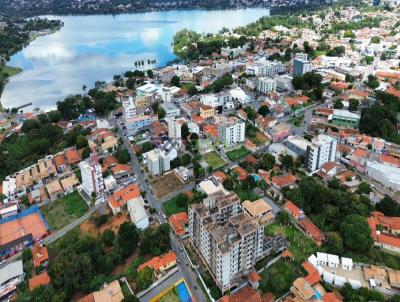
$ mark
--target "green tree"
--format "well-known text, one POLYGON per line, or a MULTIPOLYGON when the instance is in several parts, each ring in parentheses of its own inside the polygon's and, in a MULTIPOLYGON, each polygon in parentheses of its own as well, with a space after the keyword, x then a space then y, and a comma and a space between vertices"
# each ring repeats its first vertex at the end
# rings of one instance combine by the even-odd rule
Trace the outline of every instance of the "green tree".
POLYGON ((150 69, 148 70, 147 71, 147 75, 149 78, 153 78, 154 76, 154 72, 150 69))
POLYGON ((385 195, 383 199, 376 205, 376 210, 381 212, 387 216, 395 217, 399 217, 400 215, 400 205, 390 197, 387 195, 385 195))
POLYGON ((190 134, 188 125, 186 124, 188 123, 184 123, 181 127, 181 135, 183 139, 187 139, 187 138, 190 134))
POLYGON ((133 90, 135 87, 136 80, 133 78, 128 78, 126 81, 126 87, 131 90, 133 90))
POLYGON ((372 193, 372 190, 369 184, 365 182, 361 182, 358 187, 356 191, 357 194, 366 194, 368 195, 371 191, 372 193))
POLYGON ((235 190, 234 189, 235 184, 234 182, 231 178, 227 178, 223 183, 224 188, 229 191, 235 190))
POLYGON ((365 83, 369 88, 374 89, 378 88, 380 85, 379 79, 375 76, 371 74, 368 77, 367 81, 365 83))
POLYGON ((349 111, 356 111, 358 110, 359 102, 358 100, 354 99, 350 99, 349 102, 349 111))
POLYGON ((335 109, 342 109, 344 106, 341 99, 336 99, 338 100, 335 100, 333 107, 335 109))
POLYGON ((371 232, 367 222, 365 218, 357 214, 353 214, 345 217, 344 221, 340 225, 340 232, 343 238, 344 244, 347 248, 353 251, 362 253, 370 250, 373 245, 373 241, 371 237, 371 232))
POLYGON ((121 301, 124 302, 140 302, 140 300, 136 297, 133 295, 128 295, 121 301))
POLYGON ((294 76, 292 82, 293 86, 296 90, 303 89, 303 88, 305 84, 304 78, 301 76, 294 76))
POLYGON ((21 255, 22 260, 24 263, 29 261, 32 260, 32 250, 29 248, 25 248, 22 253, 22 257, 21 255))
POLYGON ((86 148, 88 145, 88 141, 83 135, 79 135, 77 138, 76 148, 79 149, 86 148))
POLYGON ((123 148, 119 148, 114 154, 117 159, 119 163, 124 164, 128 164, 130 161, 131 157, 128 151, 129 150, 127 150, 123 148))
POLYGON ((262 169, 269 171, 272 169, 275 164, 275 158, 272 154, 268 153, 265 153, 261 158, 260 165, 262 169))
POLYGON ((260 106, 260 107, 258 111, 258 113, 264 117, 268 115, 270 112, 269 107, 265 105, 264 105, 260 106))
POLYGON ((113 246, 114 241, 116 236, 115 235, 114 231, 110 229, 108 229, 104 231, 101 236, 101 239, 104 244, 109 247, 113 246))
POLYGON ((149 267, 146 267, 144 268, 138 272, 136 279, 136 283, 137 287, 141 290, 147 289, 154 281, 154 271, 153 269, 149 267))
POLYGON ((381 40, 379 36, 374 36, 372 37, 371 38, 371 43, 375 44, 379 44, 381 40))
POLYGON ((139 240, 139 236, 135 225, 131 223, 126 222, 119 226, 117 241, 122 257, 125 258, 131 254, 137 246, 139 240))
POLYGON ((287 154, 285 154, 281 160, 281 165, 283 169, 287 170, 292 168, 293 166, 293 157, 291 155, 287 154))
POLYGON ((173 86, 180 87, 180 78, 178 76, 174 75, 171 79, 170 84, 170 86, 173 86))

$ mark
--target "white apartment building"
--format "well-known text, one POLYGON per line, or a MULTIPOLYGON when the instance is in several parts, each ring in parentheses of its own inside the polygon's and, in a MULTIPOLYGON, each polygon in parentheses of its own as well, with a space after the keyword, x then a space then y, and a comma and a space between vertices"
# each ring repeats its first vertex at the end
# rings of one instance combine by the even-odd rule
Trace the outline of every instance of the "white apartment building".
POLYGON ((170 165, 171 161, 175 159, 178 156, 177 151, 173 145, 167 140, 164 144, 157 148, 146 153, 145 154, 149 171, 154 175, 161 175, 165 172, 171 170, 170 165))
POLYGON ((125 119, 130 119, 135 117, 137 113, 136 106, 134 100, 132 96, 127 96, 122 99, 123 110, 123 115, 125 119))
POLYGON ((391 166, 377 162, 367 161, 366 164, 366 175, 382 184, 387 188, 397 191, 400 191, 400 169, 396 167, 391 166))
POLYGON ((272 76, 285 72, 286 68, 285 67, 282 63, 278 62, 268 61, 264 61, 266 62, 258 62, 250 64, 246 66, 246 74, 258 76, 272 76))
POLYGON ((226 92, 220 92, 222 93, 212 94, 203 94, 200 96, 200 100, 202 104, 210 106, 214 108, 222 106, 226 103, 232 100, 232 97, 230 93, 226 92))
POLYGON ((102 172, 101 166, 95 161, 89 159, 79 163, 80 170, 82 179, 82 185, 87 194, 91 196, 93 192, 97 194, 104 191, 105 187, 102 172))
POLYGON ((321 168, 325 163, 330 162, 334 162, 336 153, 337 145, 337 141, 333 137, 323 134, 319 134, 316 138, 312 139, 312 144, 308 145, 307 147, 305 165, 307 170, 312 173, 321 168))
POLYGON ((267 254, 264 249, 264 225, 257 219, 244 212, 239 197, 233 192, 227 195, 220 193, 215 194, 205 199, 199 204, 194 204, 189 206, 189 235, 190 241, 195 250, 201 257, 222 292, 241 284, 240 279, 243 273, 252 269, 255 263, 267 254))
POLYGON ((258 79, 257 88, 257 90, 263 93, 267 93, 276 90, 276 86, 277 84, 275 79, 268 78, 264 77, 262 77, 258 79))
POLYGON ((238 118, 233 116, 232 116, 223 120, 218 126, 218 131, 220 140, 223 142, 226 147, 231 146, 241 142, 244 142, 245 138, 245 122, 238 118))

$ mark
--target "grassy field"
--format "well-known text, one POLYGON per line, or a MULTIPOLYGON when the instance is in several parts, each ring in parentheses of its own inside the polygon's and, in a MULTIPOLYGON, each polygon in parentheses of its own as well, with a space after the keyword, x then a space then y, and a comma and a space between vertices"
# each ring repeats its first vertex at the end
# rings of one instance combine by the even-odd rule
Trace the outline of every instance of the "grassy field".
POLYGON ((41 209, 46 219, 53 230, 58 230, 65 226, 74 220, 80 217, 88 210, 88 206, 79 193, 76 191, 63 197, 42 207, 41 209))
POLYGON ((257 194, 252 191, 253 190, 247 191, 243 190, 243 189, 239 184, 234 190, 234 191, 239 197, 241 201, 249 200, 252 201, 256 200, 260 198, 257 194))
POLYGON ((163 296, 158 300, 161 302, 179 302, 181 301, 179 297, 175 288, 173 288, 170 290, 163 296))
POLYGON ((204 155, 204 158, 207 163, 213 170, 217 169, 221 167, 225 164, 225 161, 214 151, 213 151, 204 155))
POLYGON ((301 232, 291 224, 287 225, 277 224, 279 223, 273 223, 265 228, 265 235, 271 235, 282 234, 290 243, 289 251, 290 250, 294 256, 294 257, 297 262, 301 262, 305 260, 312 254, 316 252, 318 248, 316 244, 308 237, 307 237, 301 232))
POLYGON ((264 293, 271 292, 277 297, 279 297, 289 291, 293 281, 302 275, 301 267, 294 262, 284 260, 280 260, 274 264, 267 269, 262 272, 261 275, 262 280, 260 281, 260 285, 259 289, 264 293))
POLYGON ((167 196, 173 192, 178 190, 182 188, 183 184, 176 174, 172 172, 164 175, 158 178, 153 182, 152 183, 152 187, 154 190, 155 195, 158 199, 163 198, 167 196))
POLYGON ((23 71, 22 70, 21 68, 8 66, 7 65, 1 70, 5 73, 10 77, 15 75, 23 71))
POLYGON ((244 146, 241 146, 240 148, 230 151, 226 153, 227 157, 232 161, 234 161, 240 158, 242 158, 244 157, 250 153, 249 149, 248 151, 244 146))
POLYGON ((179 196, 180 195, 178 195, 163 204, 163 206, 166 216, 168 216, 168 217, 176 213, 183 212, 187 212, 188 210, 188 209, 187 205, 186 205, 182 207, 178 205, 177 200, 179 196))

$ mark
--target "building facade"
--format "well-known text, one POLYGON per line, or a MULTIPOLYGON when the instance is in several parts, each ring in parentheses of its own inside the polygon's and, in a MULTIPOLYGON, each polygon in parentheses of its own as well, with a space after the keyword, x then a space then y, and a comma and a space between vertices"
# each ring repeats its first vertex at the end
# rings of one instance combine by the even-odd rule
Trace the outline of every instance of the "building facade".
POLYGON ((325 163, 330 162, 334 162, 335 160, 337 146, 337 142, 332 136, 321 134, 312 140, 312 144, 307 146, 306 157, 305 165, 307 170, 310 172, 314 172, 322 167, 325 163))
POLYGON ((93 192, 97 194, 105 190, 104 184, 101 166, 97 162, 90 160, 82 161, 79 165, 80 170, 82 179, 82 185, 87 194, 91 196, 93 192))
POLYGON ((239 197, 234 193, 228 193, 220 192, 203 200, 203 203, 189 206, 189 236, 191 243, 206 265, 217 284, 222 292, 240 284, 239 280, 243 273, 252 269, 255 263, 265 255, 264 244, 264 225, 255 218, 244 212, 239 197))
POLYGON ((258 79, 257 88, 257 90, 263 93, 266 93, 277 90, 276 89, 276 82, 275 80, 270 78, 263 77, 258 79))
POLYGON ((245 138, 245 122, 236 117, 230 117, 218 125, 218 131, 220 139, 224 144, 226 146, 231 146, 241 142, 244 142, 245 138))
POLYGON ((293 61, 293 76, 303 76, 305 73, 310 72, 312 71, 312 67, 309 61, 304 59, 299 58, 295 58, 293 61))

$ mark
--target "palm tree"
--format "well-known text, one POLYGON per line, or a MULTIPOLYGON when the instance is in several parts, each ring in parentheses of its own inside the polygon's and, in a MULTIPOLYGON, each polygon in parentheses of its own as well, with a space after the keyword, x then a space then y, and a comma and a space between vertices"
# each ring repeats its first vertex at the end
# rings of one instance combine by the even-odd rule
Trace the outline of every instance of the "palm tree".
POLYGON ((142 59, 141 64, 142 62, 142 66, 144 66, 144 61, 142 59))
POLYGON ((82 88, 83 91, 86 96, 86 92, 87 86, 85 85, 83 85, 82 88))
POLYGON ((150 59, 147 60, 149 66, 151 63, 150 59))
POLYGON ((134 63, 135 67, 137 67, 137 62, 134 63))
POLYGON ((39 107, 35 107, 33 110, 33 112, 39 112, 40 110, 40 108, 39 107))

